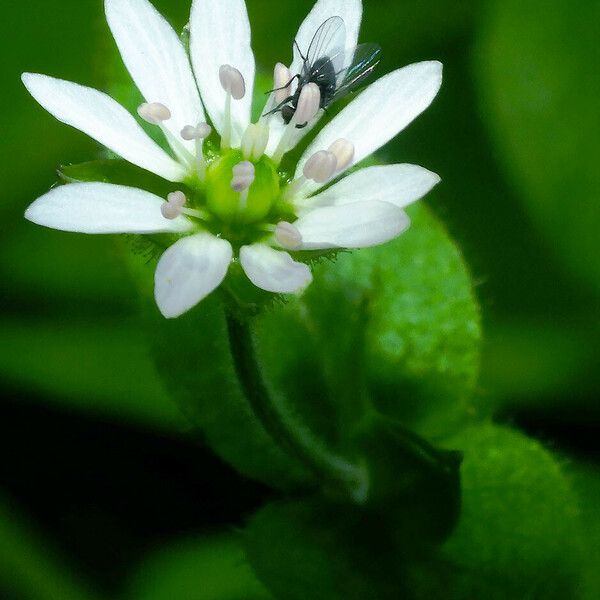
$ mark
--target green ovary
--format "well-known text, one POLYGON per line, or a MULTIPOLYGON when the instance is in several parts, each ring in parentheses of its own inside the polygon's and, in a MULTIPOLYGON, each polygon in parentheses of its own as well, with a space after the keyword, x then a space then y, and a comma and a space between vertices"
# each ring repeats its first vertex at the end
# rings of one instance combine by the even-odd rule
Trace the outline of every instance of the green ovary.
POLYGON ((207 208, 221 221, 225 223, 242 225, 255 224, 265 219, 272 211, 280 196, 280 187, 278 174, 272 162, 268 157, 264 156, 254 164, 255 168, 255 179, 248 192, 247 198, 243 207, 242 196, 231 188, 231 183, 233 176, 233 168, 244 159, 239 150, 232 150, 216 160, 208 166, 206 181, 206 196, 207 208))

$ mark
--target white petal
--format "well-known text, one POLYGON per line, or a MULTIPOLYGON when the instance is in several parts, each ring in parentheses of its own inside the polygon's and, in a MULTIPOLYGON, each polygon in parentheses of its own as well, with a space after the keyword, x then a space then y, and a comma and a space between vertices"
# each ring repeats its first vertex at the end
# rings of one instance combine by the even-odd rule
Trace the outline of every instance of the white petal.
POLYGON ((191 151, 194 151, 194 141, 183 142, 179 134, 186 125, 195 126, 206 119, 188 57, 179 37, 170 25, 147 0, 105 0, 106 17, 124 62, 135 83, 148 103, 160 103, 168 107, 173 117, 164 123, 175 137, 191 151))
POLYGON ((244 131, 250 122, 255 70, 255 59, 250 45, 251 39, 251 31, 245 4, 243 0, 194 0, 191 11, 191 34, 190 47, 192 62, 205 107, 216 129, 222 134, 223 129, 226 94, 221 85, 219 77, 219 70, 222 65, 228 64, 239 70, 245 79, 246 93, 242 100, 232 100, 232 145, 238 148, 244 131))
POLYGON ((375 166, 362 169, 346 177, 319 194, 301 201, 301 210, 312 210, 320 207, 331 206, 339 206, 365 200, 387 202, 401 208, 405 207, 423 197, 436 185, 440 182, 440 176, 420 166, 409 164, 396 164, 398 165, 375 166))
POLYGON ((232 248, 228 241, 216 237, 208 233, 199 233, 179 240, 165 251, 158 263, 155 275, 155 299, 159 309, 166 318, 175 318, 188 311, 218 287, 224 279, 233 255, 232 248))
POLYGON ((396 237, 408 228, 410 222, 403 210, 389 203, 376 201, 362 201, 340 206, 318 208, 302 216, 294 225, 303 237, 303 249, 351 248, 361 248, 379 245, 396 237))
MULTIPOLYGON (((343 138, 353 142, 355 149, 354 165, 369 156, 394 137, 430 105, 439 90, 442 80, 442 65, 437 60, 413 64, 393 72, 381 78, 372 84, 333 119, 317 136, 305 152, 297 167, 296 176, 301 175, 304 164, 310 156, 319 150, 326 149, 337 139, 343 138)), ((307 194, 313 192, 321 186, 309 181, 302 191, 307 194)))
POLYGON ((131 115, 117 102, 105 94, 94 89, 44 75, 24 73, 22 79, 29 92, 46 110, 59 120, 82 131, 126 160, 171 181, 182 181, 186 175, 185 169, 158 146, 143 130, 131 115))
POLYGON ((25 213, 27 219, 37 224, 65 231, 84 233, 142 233, 183 232, 192 228, 192 224, 183 216, 170 220, 163 217, 161 211, 162 199, 155 195, 140 189, 104 183, 74 183, 57 187, 38 199, 29 206, 25 213))
MULTIPOLYGON (((305 55, 316 32, 327 19, 334 16, 339 16, 343 19, 346 29, 346 49, 353 49, 357 45, 362 16, 362 0, 318 0, 300 27, 295 39, 299 47, 305 55)), ((294 46, 294 59, 290 69, 292 74, 300 73, 303 63, 298 51, 294 46)))
POLYGON ((297 293, 306 288, 312 282, 312 275, 308 266, 302 263, 295 262, 287 252, 277 251, 264 244, 256 244, 242 247, 240 251, 240 262, 246 274, 253 284, 264 290, 275 293, 297 293))
MULTIPOLYGON (((340 16, 344 21, 346 29, 346 49, 352 49, 357 45, 362 16, 362 0, 318 0, 301 25, 294 39, 305 55, 315 34, 321 25, 329 18, 335 16, 340 16)), ((275 114, 269 117, 269 124, 271 131, 267 152, 269 156, 273 155, 283 134, 285 124, 280 114, 275 114)), ((293 44, 293 59, 290 69, 292 74, 302 73, 303 62, 297 49, 293 44)), ((298 144, 304 136, 308 134, 316 124, 316 120, 305 128, 294 131, 294 137, 290 144, 290 149, 298 144)), ((264 113, 274 108, 272 96, 267 102, 264 113)))

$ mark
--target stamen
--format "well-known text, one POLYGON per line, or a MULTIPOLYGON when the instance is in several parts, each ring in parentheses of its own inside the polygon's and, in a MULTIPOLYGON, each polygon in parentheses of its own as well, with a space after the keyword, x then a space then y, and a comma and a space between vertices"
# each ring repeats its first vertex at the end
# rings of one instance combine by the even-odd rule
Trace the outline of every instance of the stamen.
POLYGON ((303 175, 292 181, 288 186, 284 197, 288 199, 296 195, 309 179, 319 183, 325 183, 331 179, 336 173, 345 169, 353 162, 355 151, 354 145, 350 141, 343 139, 339 139, 330 146, 328 151, 320 151, 311 156, 304 166, 303 175))
POLYGON ((297 124, 302 125, 312 120, 317 114, 320 108, 321 96, 320 90, 317 84, 312 82, 302 87, 302 88, 299 98, 297 108, 294 115, 293 120, 297 124))
POLYGON ((187 200, 185 194, 180 191, 176 191, 169 194, 166 201, 170 204, 181 208, 185 205, 187 200))
POLYGON ((204 139, 208 137, 212 132, 211 126, 206 123, 199 123, 196 127, 188 125, 183 128, 180 134, 183 139, 189 141, 195 140, 196 165, 199 178, 203 181, 206 171, 206 163, 203 151, 203 145, 204 139))
POLYGON ((233 171, 233 178, 231 182, 231 186, 233 190, 240 193, 249 189, 255 178, 255 169, 254 164, 248 161, 243 161, 234 166, 233 171))
POLYGON ((285 101, 291 94, 291 87, 290 82, 292 78, 291 72, 288 67, 281 63, 276 63, 274 70, 274 99, 277 105, 278 105, 285 101))
POLYGON ((169 120, 171 117, 171 112, 164 104, 154 102, 156 103, 143 103, 138 108, 138 113, 141 118, 151 124, 158 125, 165 121, 169 120))
POLYGON ((230 148, 231 142, 232 125, 231 120, 231 102, 232 98, 239 100, 245 96, 246 88, 244 78, 240 71, 230 65, 225 64, 220 67, 219 72, 219 77, 221 85, 226 92, 226 99, 224 113, 223 131, 221 141, 221 148, 226 149, 230 148))
POLYGON ((240 193, 240 210, 244 210, 246 207, 250 188, 255 179, 255 169, 254 164, 248 161, 242 161, 233 167, 233 178, 231 182, 231 188, 236 192, 240 193))
POLYGON ((182 210, 187 200, 185 194, 180 191, 176 191, 169 194, 166 202, 161 205, 161 214, 167 219, 172 220, 178 217, 182 212, 182 210))
POLYGON ((344 139, 338 139, 329 147, 328 151, 334 154, 337 159, 337 166, 336 171, 340 171, 344 170, 351 165, 354 159, 355 151, 354 144, 348 140, 344 139))
POLYGON ((164 104, 156 103, 143 103, 138 108, 138 113, 140 117, 150 124, 157 125, 161 130, 171 145, 177 156, 182 162, 186 163, 191 167, 194 162, 194 158, 181 142, 163 123, 171 118, 171 112, 164 104))
POLYGON ((185 194, 180 191, 171 192, 167 197, 167 201, 161 205, 161 212, 164 217, 170 220, 172 220, 183 214, 204 220, 208 220, 207 212, 184 207, 187 201, 185 194))
POLYGON ((298 250, 302 245, 302 236, 298 229, 293 224, 283 221, 278 223, 275 229, 275 237, 278 243, 283 247, 292 250, 298 250))
POLYGON ((225 64, 220 67, 219 74, 220 81, 223 89, 235 99, 239 100, 245 97, 246 91, 245 81, 243 76, 239 70, 232 66, 225 64))
POLYGON ((184 127, 181 132, 181 136, 184 140, 188 141, 208 138, 212 132, 211 126, 206 123, 201 123, 196 127, 189 125, 184 127))
POLYGON ((176 219, 181 213, 181 207, 176 206, 168 202, 161 204, 161 212, 164 218, 171 220, 176 219))
POLYGON ((317 183, 325 183, 331 179, 337 170, 338 161, 336 155, 329 151, 319 151, 308 159, 304 166, 303 173, 306 178, 314 181, 317 183))
POLYGON ((283 156, 289 149, 290 140, 294 134, 297 125, 305 126, 310 121, 315 118, 320 109, 321 95, 319 87, 314 83, 311 82, 303 86, 299 97, 297 107, 293 117, 285 129, 278 145, 272 157, 275 163, 279 164, 283 156))
POLYGON ((244 158, 249 160, 258 161, 263 155, 268 145, 270 130, 267 124, 258 122, 260 123, 249 125, 244 134, 241 147, 244 158))

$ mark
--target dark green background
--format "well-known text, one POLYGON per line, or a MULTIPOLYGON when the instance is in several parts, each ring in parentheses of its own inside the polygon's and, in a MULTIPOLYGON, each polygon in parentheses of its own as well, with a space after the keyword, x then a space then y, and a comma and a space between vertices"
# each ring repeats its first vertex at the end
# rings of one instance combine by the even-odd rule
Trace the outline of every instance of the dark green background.
MULTIPOLYGON (((240 525, 272 492, 237 475, 202 446, 155 374, 137 317, 137 297, 112 239, 46 231, 23 220, 24 208, 53 184, 59 163, 87 161, 97 153, 97 146, 83 135, 56 122, 29 97, 18 78, 23 70, 41 72, 104 89, 110 39, 99 0, 5 3, 0 8, 1 164, 2 201, 0 205, 0 383, 4 399, 0 409, 0 509, 0 583, 10 598, 79 598, 79 591, 54 595, 45 582, 63 572, 67 584, 75 572, 100 594, 116 594, 131 587, 133 597, 162 598, 160 587, 147 584, 140 561, 166 544, 154 560, 185 572, 186 546, 174 540, 193 537, 206 545, 204 559, 189 564, 189 570, 227 573, 235 557, 228 540, 210 537, 212 532, 240 525)), ((477 392, 501 421, 520 427, 555 450, 562 457, 586 465, 586 491, 597 481, 600 361, 600 243, 598 45, 600 5, 593 0, 389 1, 366 1, 362 41, 378 41, 383 47, 382 73, 416 60, 439 59, 444 63, 444 87, 432 107, 380 154, 385 161, 418 163, 441 174, 443 183, 426 199, 459 244, 474 275, 483 315, 484 337, 482 372, 477 392)), ((289 42, 311 2, 248 0, 257 63, 267 71, 290 54, 289 42)), ((155 4, 180 29, 185 23, 188 2, 163 0, 155 4)))

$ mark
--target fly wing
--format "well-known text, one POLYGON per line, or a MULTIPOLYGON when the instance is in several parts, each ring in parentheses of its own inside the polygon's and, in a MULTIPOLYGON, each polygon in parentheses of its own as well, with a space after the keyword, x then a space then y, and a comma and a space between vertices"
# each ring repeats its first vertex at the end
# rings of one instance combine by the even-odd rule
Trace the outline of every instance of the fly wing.
POLYGON ((346 29, 345 24, 342 18, 338 16, 333 16, 326 20, 318 29, 314 35, 305 57, 305 68, 310 72, 318 60, 324 58, 329 58, 333 65, 336 72, 343 66, 345 53, 344 52, 346 40, 346 29))
POLYGON ((361 86, 372 73, 377 65, 380 61, 381 47, 377 44, 368 43, 357 46, 354 52, 348 52, 347 54, 350 58, 349 64, 337 71, 337 84, 335 93, 330 103, 334 102, 354 90, 361 86))

